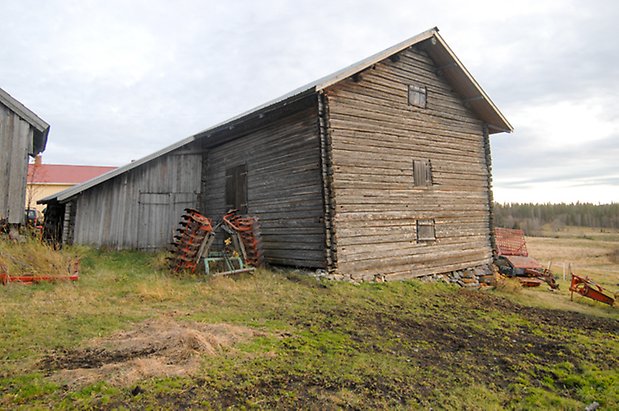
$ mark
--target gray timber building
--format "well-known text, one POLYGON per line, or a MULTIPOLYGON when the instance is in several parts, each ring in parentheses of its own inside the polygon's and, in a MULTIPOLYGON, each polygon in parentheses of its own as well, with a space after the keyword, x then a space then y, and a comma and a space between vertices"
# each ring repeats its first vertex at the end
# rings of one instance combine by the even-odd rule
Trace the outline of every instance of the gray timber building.
POLYGON ((30 110, 5 91, 0 88, 0 223, 19 224, 24 223, 25 211, 26 193, 29 156, 33 157, 45 150, 49 129, 49 125, 30 110))
POLYGON ((43 200, 60 211, 63 241, 114 248, 161 249, 169 243, 183 207, 195 207, 211 218, 220 216, 231 207, 260 217, 266 262, 273 264, 322 269, 360 279, 370 279, 379 274, 389 279, 408 278, 486 265, 492 261, 492 197, 489 134, 513 131, 511 126, 434 28, 353 65, 109 173, 43 200))

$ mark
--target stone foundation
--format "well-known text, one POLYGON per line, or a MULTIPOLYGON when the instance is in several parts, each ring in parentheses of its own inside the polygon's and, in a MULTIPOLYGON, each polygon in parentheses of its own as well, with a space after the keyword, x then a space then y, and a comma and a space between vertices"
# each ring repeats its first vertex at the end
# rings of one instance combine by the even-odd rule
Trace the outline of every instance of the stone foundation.
MULTIPOLYGON (((441 281, 456 284, 465 288, 477 288, 485 286, 492 286, 496 285, 496 278, 494 265, 488 264, 470 268, 449 272, 418 277, 413 277, 422 281, 441 281)), ((318 270, 310 274, 318 278, 323 278, 331 280, 359 283, 360 281, 354 279, 349 276, 335 273, 328 273, 323 270, 318 270)), ((384 275, 376 274, 371 282, 384 282, 388 280, 384 275)))
POLYGON ((494 265, 483 265, 471 268, 444 273, 431 275, 422 277, 419 279, 426 281, 441 281, 458 285, 465 288, 478 288, 484 286, 492 286, 496 285, 496 279, 494 265))

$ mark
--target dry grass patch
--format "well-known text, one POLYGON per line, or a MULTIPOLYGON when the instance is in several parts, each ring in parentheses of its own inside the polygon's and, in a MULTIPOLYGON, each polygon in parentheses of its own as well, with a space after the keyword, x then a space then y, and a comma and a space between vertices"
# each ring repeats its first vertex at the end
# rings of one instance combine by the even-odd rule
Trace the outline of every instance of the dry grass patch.
POLYGON ((505 293, 513 294, 522 292, 522 287, 520 282, 517 278, 499 277, 497 281, 496 288, 499 291, 505 293))
POLYGON ((181 301, 187 296, 175 286, 177 282, 169 277, 155 277, 150 281, 140 283, 136 285, 135 291, 137 295, 141 300, 148 301, 162 302, 167 301, 181 301))
POLYGON ((3 240, 0 239, 0 267, 10 275, 67 275, 69 270, 69 264, 79 256, 74 253, 54 249, 48 245, 41 242, 36 239, 29 238, 24 242, 18 242, 3 240))
POLYGON ((617 257, 619 250, 619 241, 611 241, 593 240, 578 238, 559 238, 537 237, 527 237, 527 243, 530 255, 538 260, 545 266, 552 261, 552 270, 555 275, 562 279, 565 266, 566 280, 570 281, 569 265, 575 274, 589 276, 596 282, 613 290, 619 286, 619 261, 617 257))
POLYGON ((136 325, 129 330, 116 333, 108 337, 93 339, 82 348, 56 351, 44 357, 39 366, 50 373, 53 381, 75 387, 82 386, 103 380, 115 386, 126 386, 147 378, 158 376, 182 376, 191 375, 198 370, 203 356, 214 356, 229 350, 237 343, 261 334, 247 327, 227 324, 204 324, 193 322, 180 322, 171 317, 161 317, 145 321, 136 325))

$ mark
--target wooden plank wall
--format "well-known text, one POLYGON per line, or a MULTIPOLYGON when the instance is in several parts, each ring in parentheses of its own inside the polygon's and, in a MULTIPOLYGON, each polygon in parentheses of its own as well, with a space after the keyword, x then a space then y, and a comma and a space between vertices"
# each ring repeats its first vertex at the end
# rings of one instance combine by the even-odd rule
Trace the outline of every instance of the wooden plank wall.
POLYGON ((393 279, 439 273, 489 263, 491 259, 489 220, 489 179, 484 146, 483 125, 437 73, 435 65, 424 52, 408 49, 399 54, 399 61, 386 60, 363 72, 358 80, 346 79, 327 90, 334 173, 333 179, 338 268, 338 272, 369 280, 377 273, 393 279), (412 159, 431 159, 434 185, 430 187, 413 187, 412 159), (437 241, 428 243, 416 241, 416 223, 417 219, 435 219, 437 241), (412 107, 408 103, 408 84, 427 86, 427 108, 412 107))
POLYGON ((180 148, 83 192, 77 199, 76 205, 74 241, 78 243, 109 247, 114 249, 139 248, 149 249, 166 247, 172 238, 173 232, 177 225, 183 208, 188 206, 196 207, 200 188, 201 167, 203 154, 200 146, 194 143, 180 148), (152 199, 159 193, 168 200, 169 207, 158 206, 152 199), (141 199, 149 198, 141 207, 140 203, 141 199), (170 236, 161 235, 162 230, 170 236), (140 228, 140 224, 149 226, 140 228))
POLYGON ((23 223, 26 197, 26 187, 28 164, 28 153, 32 151, 33 137, 33 129, 29 124, 6 107, 0 103, 0 219, 7 219, 9 223, 19 224, 23 223))
POLYGON ((226 169, 246 163, 248 176, 248 213, 260 217, 265 257, 268 263, 314 268, 325 267, 323 205, 320 166, 320 152, 316 106, 271 122, 266 126, 252 131, 225 144, 209 149, 206 174, 206 191, 204 195, 208 217, 220 217, 225 211, 225 181, 226 169))

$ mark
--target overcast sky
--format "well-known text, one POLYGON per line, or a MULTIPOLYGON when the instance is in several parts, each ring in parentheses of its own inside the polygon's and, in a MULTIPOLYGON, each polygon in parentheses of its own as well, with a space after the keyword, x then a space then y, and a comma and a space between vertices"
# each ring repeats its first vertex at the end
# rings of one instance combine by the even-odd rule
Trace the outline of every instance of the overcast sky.
POLYGON ((278 0, 246 1, 71 0, 61 1, 0 0, 0 86, 52 125, 43 161, 47 163, 121 165, 139 158, 437 25, 443 37, 515 128, 514 134, 493 134, 492 143, 495 200, 502 202, 619 202, 619 3, 615 1, 396 1, 278 0))

